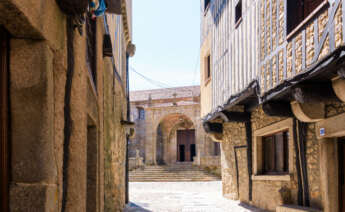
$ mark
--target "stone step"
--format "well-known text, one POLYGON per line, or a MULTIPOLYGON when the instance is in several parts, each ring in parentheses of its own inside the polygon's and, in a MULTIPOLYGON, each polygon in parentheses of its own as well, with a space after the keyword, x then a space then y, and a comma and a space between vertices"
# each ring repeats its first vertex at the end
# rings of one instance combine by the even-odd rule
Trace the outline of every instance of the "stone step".
POLYGON ((129 181, 134 182, 179 182, 200 181, 217 181, 222 180, 218 177, 208 173, 200 168, 189 164, 175 164, 170 166, 147 166, 142 169, 137 169, 129 172, 129 181))

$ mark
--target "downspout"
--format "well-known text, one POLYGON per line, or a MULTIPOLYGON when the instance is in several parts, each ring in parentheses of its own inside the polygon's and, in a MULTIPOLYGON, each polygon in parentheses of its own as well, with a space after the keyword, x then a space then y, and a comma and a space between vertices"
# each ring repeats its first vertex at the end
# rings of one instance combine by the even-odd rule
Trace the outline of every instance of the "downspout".
MULTIPOLYGON (((128 204, 129 202, 129 163, 129 135, 126 135, 126 168, 125 172, 126 182, 126 190, 125 203, 128 204)), ((130 55, 126 54, 126 85, 127 111, 127 121, 130 121, 130 110, 129 91, 129 56, 130 55)))
POLYGON ((62 182, 63 180, 62 191, 62 202, 61 211, 64 212, 66 209, 68 189, 68 176, 70 148, 70 142, 72 126, 71 111, 71 100, 72 84, 74 72, 74 28, 73 19, 70 15, 67 18, 67 65, 66 82, 65 87, 64 110, 64 132, 63 155, 63 176, 62 182))
POLYGON ((248 189, 249 187, 249 201, 252 201, 252 181, 252 145, 252 127, 251 120, 250 120, 246 122, 245 123, 246 134, 247 146, 247 163, 248 168, 249 182, 248 189))

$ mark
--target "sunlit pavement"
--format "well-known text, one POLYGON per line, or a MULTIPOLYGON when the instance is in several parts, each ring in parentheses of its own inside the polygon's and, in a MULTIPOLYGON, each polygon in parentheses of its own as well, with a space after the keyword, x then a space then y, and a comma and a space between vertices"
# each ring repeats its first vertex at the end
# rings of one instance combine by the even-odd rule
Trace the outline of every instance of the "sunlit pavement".
POLYGON ((221 181, 215 181, 211 182, 152 182, 138 183, 134 182, 129 184, 130 198, 130 203, 125 212, 202 212, 224 212, 237 211, 235 212, 259 211, 259 210, 246 206, 240 204, 239 202, 226 199, 222 197, 222 190, 221 181))

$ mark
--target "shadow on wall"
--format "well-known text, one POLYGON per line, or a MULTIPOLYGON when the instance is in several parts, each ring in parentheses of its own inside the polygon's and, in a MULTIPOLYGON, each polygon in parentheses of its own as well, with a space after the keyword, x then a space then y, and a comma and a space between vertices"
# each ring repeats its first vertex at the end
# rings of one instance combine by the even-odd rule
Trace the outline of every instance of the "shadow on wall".
POLYGON ((125 212, 152 212, 154 211, 147 210, 136 204, 132 202, 130 202, 126 207, 124 211, 125 212))
POLYGON ((260 209, 249 205, 245 203, 240 203, 239 205, 244 208, 252 212, 265 212, 265 210, 260 209))

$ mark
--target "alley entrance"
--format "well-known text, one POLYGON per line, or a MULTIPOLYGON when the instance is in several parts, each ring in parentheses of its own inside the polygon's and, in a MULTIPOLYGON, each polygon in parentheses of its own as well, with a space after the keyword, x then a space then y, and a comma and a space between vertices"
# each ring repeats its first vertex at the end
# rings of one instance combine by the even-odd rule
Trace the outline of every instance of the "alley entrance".
POLYGON ((9 160, 8 141, 8 130, 9 132, 8 123, 9 116, 8 105, 8 45, 8 35, 5 29, 0 26, 0 96, 0 136, 1 140, 0 149, 1 153, 0 166, 0 179, 1 185, 0 189, 1 197, 1 202, 0 209, 5 212, 8 211, 8 193, 9 173, 8 158, 9 160))
POLYGON ((339 211, 341 212, 345 212, 345 138, 341 138, 343 139, 339 139, 339 143, 338 147, 339 153, 339 211))
POLYGON ((193 161, 193 157, 197 156, 196 155, 195 135, 195 130, 177 130, 177 161, 180 162, 189 162, 193 161))

